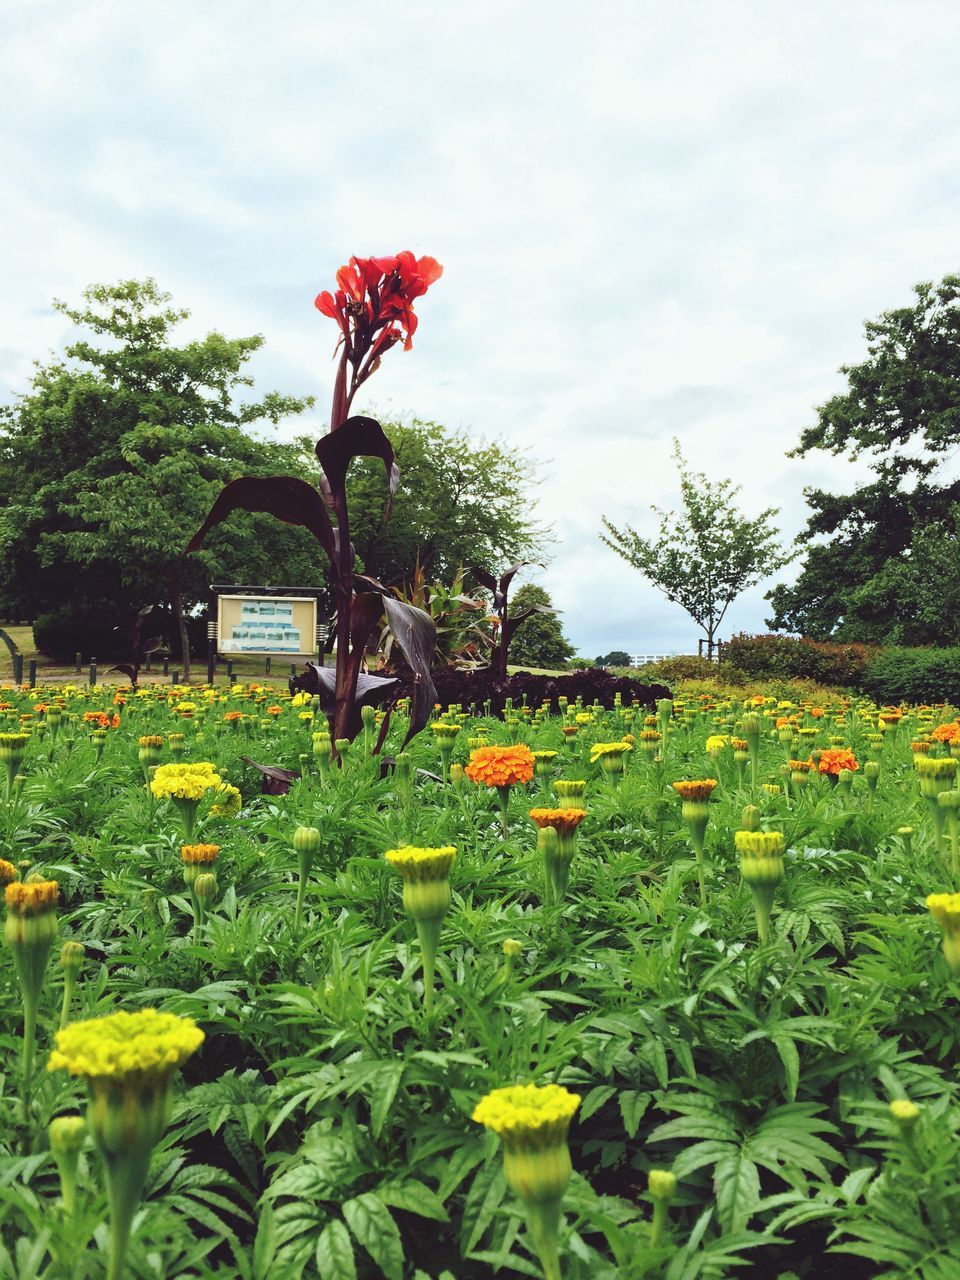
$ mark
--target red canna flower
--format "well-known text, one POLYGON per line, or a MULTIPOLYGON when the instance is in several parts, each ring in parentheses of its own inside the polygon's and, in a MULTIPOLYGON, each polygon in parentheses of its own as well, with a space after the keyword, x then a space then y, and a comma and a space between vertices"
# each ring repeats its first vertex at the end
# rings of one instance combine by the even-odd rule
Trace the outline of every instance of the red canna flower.
POLYGON ((337 273, 337 291, 321 291, 314 304, 321 313, 335 320, 341 332, 343 348, 335 393, 331 426, 334 430, 349 414, 350 406, 357 389, 375 370, 382 355, 402 339, 404 350, 410 350, 418 321, 413 305, 442 275, 443 268, 434 258, 427 256, 418 259, 411 251, 403 251, 394 256, 362 258, 353 257, 337 273))

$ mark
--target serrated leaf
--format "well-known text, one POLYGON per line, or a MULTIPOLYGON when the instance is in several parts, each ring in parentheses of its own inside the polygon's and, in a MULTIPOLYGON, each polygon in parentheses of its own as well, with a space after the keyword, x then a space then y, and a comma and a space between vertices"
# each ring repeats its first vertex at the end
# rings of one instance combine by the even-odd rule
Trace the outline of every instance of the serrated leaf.
POLYGON ((652 1095, 635 1091, 621 1091, 619 1095, 619 1106, 625 1129, 629 1138, 636 1138, 640 1123, 650 1101, 652 1095))
POLYGON ((799 1073, 800 1069, 799 1054, 794 1041, 787 1036, 775 1036, 774 1043, 784 1068, 786 1091, 789 1102, 795 1102, 799 1081, 799 1073))
POLYGON ((722 1157, 715 1166, 713 1182, 719 1216, 725 1232, 741 1231, 760 1202, 760 1181, 757 1167, 744 1152, 738 1151, 722 1157))
POLYGON ((374 1192, 385 1205, 416 1214, 422 1217, 438 1221, 448 1221, 449 1217, 442 1203, 436 1194, 421 1182, 414 1180, 382 1183, 374 1192))
POLYGON ((331 1219, 324 1228, 318 1240, 316 1250, 316 1264, 322 1280, 356 1280, 356 1266, 353 1246, 347 1228, 340 1219, 331 1219))
POLYGON ((343 1215, 353 1235, 380 1268, 388 1280, 402 1280, 403 1264, 403 1249, 399 1231, 389 1211, 374 1193, 366 1193, 345 1202, 342 1207, 343 1215))

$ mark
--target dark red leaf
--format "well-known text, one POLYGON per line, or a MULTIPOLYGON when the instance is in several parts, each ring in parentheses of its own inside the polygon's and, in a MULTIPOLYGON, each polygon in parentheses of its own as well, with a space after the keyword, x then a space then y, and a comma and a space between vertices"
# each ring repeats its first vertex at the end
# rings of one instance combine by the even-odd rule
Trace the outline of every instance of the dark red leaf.
POLYGON ((426 612, 386 594, 382 599, 387 621, 394 636, 415 677, 409 728, 403 746, 426 725, 436 700, 436 691, 430 674, 435 650, 436 630, 434 623, 426 612))
POLYGON ((334 507, 344 494, 347 472, 350 464, 356 456, 381 457, 385 467, 388 485, 388 497, 384 515, 385 519, 389 517, 399 478, 399 472, 395 462, 393 447, 376 420, 362 416, 354 416, 347 419, 317 442, 316 453, 324 474, 321 489, 327 505, 334 507))
POLYGON ((334 530, 320 495, 312 486, 296 477, 285 476, 255 477, 240 477, 227 484, 217 498, 204 522, 191 539, 184 552, 188 554, 199 548, 210 530, 237 509, 268 513, 287 523, 305 527, 315 535, 333 564, 337 563, 337 548, 334 530))

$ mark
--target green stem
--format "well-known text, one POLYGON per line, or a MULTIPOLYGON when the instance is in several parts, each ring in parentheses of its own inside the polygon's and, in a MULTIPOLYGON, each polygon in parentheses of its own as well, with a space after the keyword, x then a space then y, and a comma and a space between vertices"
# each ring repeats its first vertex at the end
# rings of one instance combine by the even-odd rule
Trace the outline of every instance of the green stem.
POLYGON ((63 997, 59 1027, 62 1031, 68 1024, 70 1019, 70 1011, 76 984, 76 976, 74 972, 65 968, 64 973, 64 984, 63 997))
POLYGON ((424 992, 423 1003, 425 1011, 429 1013, 433 1010, 436 960, 442 928, 442 919, 418 919, 416 924, 421 950, 424 992))
POLYGON ((562 1199, 557 1199, 542 1203, 526 1202, 530 1235, 543 1268, 545 1280, 561 1280, 561 1274, 559 1258, 559 1235, 562 1199))
POLYGON ((150 1150, 143 1152, 126 1153, 122 1156, 105 1156, 107 1189, 110 1212, 109 1245, 107 1280, 124 1280, 124 1266, 130 1238, 133 1220, 140 1202, 150 1164, 150 1150))
POLYGON ((668 1219, 668 1206, 666 1200, 654 1200, 651 1229, 650 1244, 652 1248, 657 1248, 662 1244, 668 1219))

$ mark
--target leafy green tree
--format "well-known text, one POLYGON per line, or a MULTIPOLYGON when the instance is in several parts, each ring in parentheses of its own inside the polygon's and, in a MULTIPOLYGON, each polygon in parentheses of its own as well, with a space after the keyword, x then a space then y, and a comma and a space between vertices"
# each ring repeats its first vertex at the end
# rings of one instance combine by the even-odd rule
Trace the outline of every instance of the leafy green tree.
POLYGON ((382 424, 393 446, 400 473, 399 487, 389 523, 382 518, 388 489, 380 460, 359 457, 352 467, 348 485, 352 539, 366 572, 391 585, 407 579, 418 562, 429 581, 452 581, 461 565, 541 558, 551 532, 536 521, 528 490, 535 480, 534 467, 523 453, 495 442, 474 441, 466 432, 415 420, 382 424))
MULTIPOLYGON (((204 599, 213 579, 274 584, 323 582, 315 545, 305 530, 279 526, 266 515, 236 514, 216 532, 202 554, 182 563, 178 555, 226 480, 245 474, 307 469, 299 446, 278 444, 250 435, 250 428, 303 412, 311 401, 271 393, 254 402, 240 403, 237 394, 252 383, 242 367, 263 344, 262 336, 228 339, 216 332, 178 346, 172 340, 175 328, 187 317, 151 279, 86 289, 82 308, 53 304, 83 331, 61 358, 37 369, 29 390, 0 412, 0 610, 22 617, 65 606, 116 612, 118 622, 146 604, 168 606, 183 640, 185 612, 204 599)), ((182 658, 189 669, 187 645, 182 658)))
POLYGON ((663 592, 669 600, 680 605, 704 631, 710 653, 713 649, 718 629, 730 604, 743 592, 788 563, 791 557, 779 550, 777 529, 771 523, 778 510, 770 507, 751 519, 740 514, 734 501, 741 488, 728 480, 712 482, 703 474, 689 471, 683 459, 678 441, 674 440, 674 456, 679 472, 683 510, 680 515, 652 507, 660 517, 660 530, 657 539, 645 539, 629 526, 619 529, 603 516, 603 524, 610 537, 601 534, 601 539, 663 592))
POLYGON ((598 656, 595 660, 595 665, 599 667, 624 667, 630 665, 630 655, 625 651, 612 651, 604 656, 598 656))
MULTIPOLYGON (((554 613, 534 612, 520 624, 510 643, 509 656, 512 665, 540 668, 563 668, 576 652, 564 635, 559 617, 554 613)), ((547 609, 553 608, 551 597, 543 587, 535 584, 525 584, 518 589, 511 599, 508 616, 513 616, 529 606, 537 606, 547 609)))
POLYGON ((802 570, 794 584, 780 585, 767 595, 774 609, 769 625, 821 640, 910 643, 956 643, 960 637, 960 612, 956 609, 957 505, 960 501, 960 480, 944 480, 937 472, 960 444, 960 275, 948 275, 936 286, 928 282, 914 286, 915 302, 864 324, 869 354, 860 364, 841 367, 849 386, 818 409, 816 423, 804 430, 792 456, 804 456, 815 449, 869 459, 873 480, 851 493, 839 496, 816 488, 804 491, 812 513, 797 542, 806 549, 802 570))

